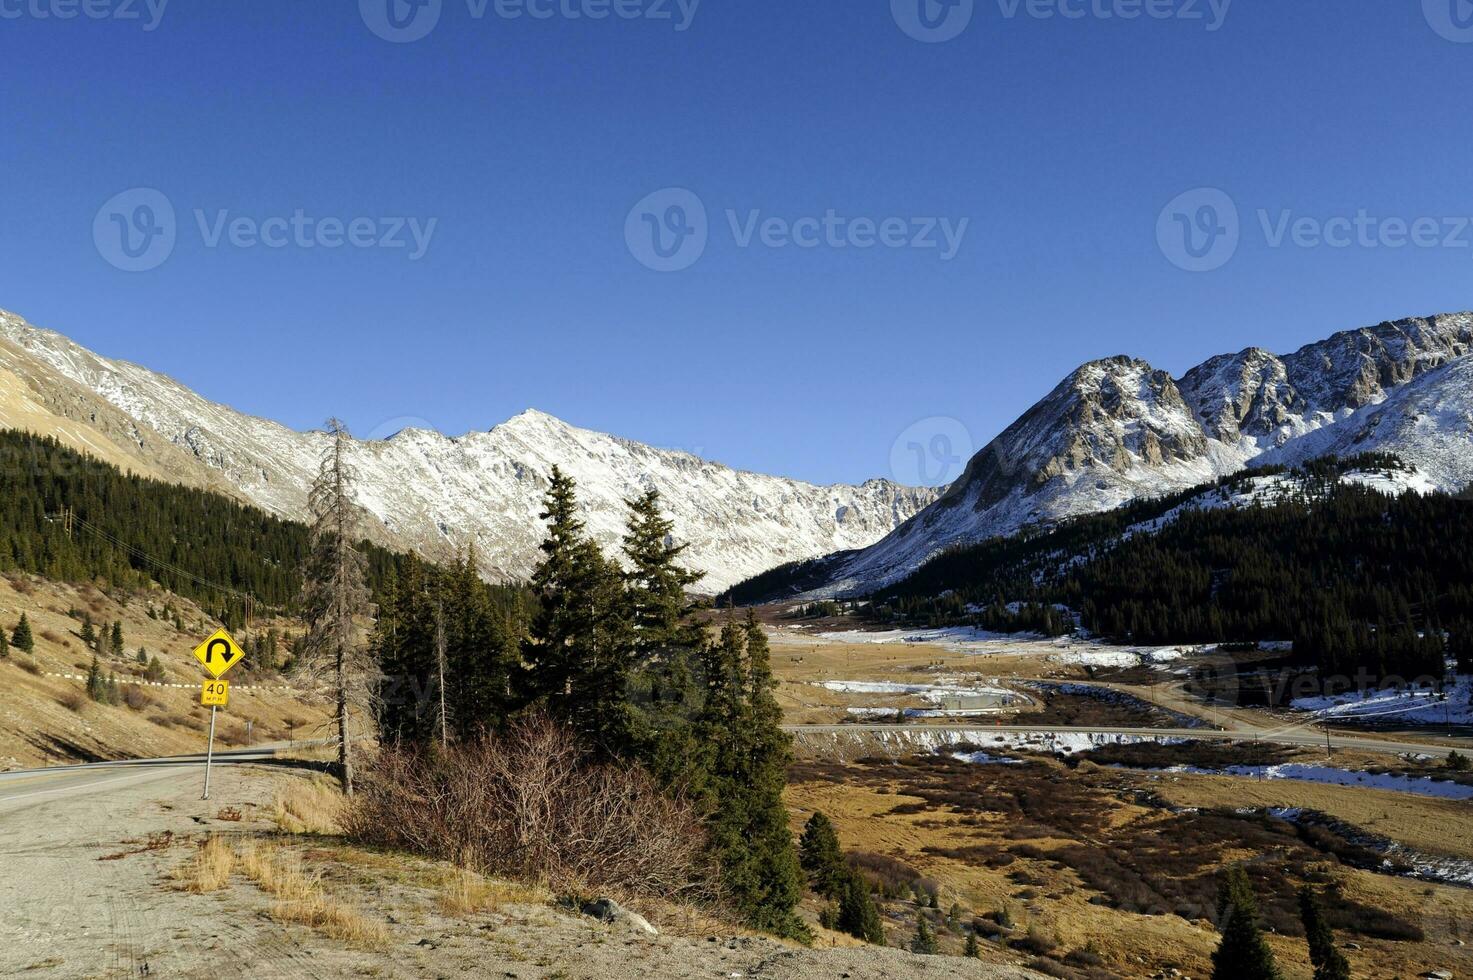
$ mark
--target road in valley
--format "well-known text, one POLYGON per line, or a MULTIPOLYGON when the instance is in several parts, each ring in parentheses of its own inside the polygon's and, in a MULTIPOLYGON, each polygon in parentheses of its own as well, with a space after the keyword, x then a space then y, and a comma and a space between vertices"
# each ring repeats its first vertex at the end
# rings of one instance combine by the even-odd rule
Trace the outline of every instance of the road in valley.
MULTIPOLYGON (((1300 728, 1290 730, 1268 729, 1223 731, 1201 728, 1074 727, 1060 726, 996 725, 979 724, 925 725, 842 724, 786 726, 785 730, 793 734, 899 734, 945 732, 955 733, 960 740, 964 735, 995 734, 1043 735, 1048 734, 1116 735, 1163 739, 1233 741, 1243 742, 1256 741, 1299 748, 1325 749, 1327 744, 1325 731, 1300 728)), ((1387 740, 1359 734, 1353 735, 1331 732, 1328 745, 1334 749, 1396 754, 1422 754, 1443 757, 1455 750, 1469 751, 1465 740, 1451 740, 1445 745, 1387 740)))

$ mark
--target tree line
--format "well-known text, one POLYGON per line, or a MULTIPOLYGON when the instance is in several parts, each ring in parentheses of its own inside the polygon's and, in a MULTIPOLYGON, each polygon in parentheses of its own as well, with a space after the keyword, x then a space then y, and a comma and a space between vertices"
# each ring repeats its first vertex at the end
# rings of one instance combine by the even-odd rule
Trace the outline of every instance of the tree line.
MULTIPOLYGON (((1473 533, 1473 507, 1445 493, 1389 495, 1339 477, 1348 471, 1393 467, 1385 457, 1319 460, 1288 475, 1297 492, 1243 506, 1181 507, 1204 493, 1202 489, 1149 501, 945 553, 876 597, 871 609, 877 618, 937 625, 965 622, 993 629, 1067 633, 1073 626, 1037 613, 1056 604, 1077 611, 1082 627, 1120 643, 1176 643, 1293 641, 1297 660, 1326 674, 1442 678, 1445 658, 1456 659, 1462 672, 1473 671, 1473 552, 1448 545, 1473 533), (1029 615, 1006 615, 1005 599, 1029 615)), ((1256 470, 1224 480, 1204 492, 1228 498, 1256 478, 1283 474, 1283 470, 1256 470)))

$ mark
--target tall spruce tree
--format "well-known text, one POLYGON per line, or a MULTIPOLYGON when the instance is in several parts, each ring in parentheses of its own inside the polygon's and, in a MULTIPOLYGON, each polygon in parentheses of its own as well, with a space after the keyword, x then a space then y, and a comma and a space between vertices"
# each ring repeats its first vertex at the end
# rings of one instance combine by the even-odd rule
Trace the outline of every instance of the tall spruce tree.
POLYGON ((925 911, 918 911, 917 916, 917 924, 915 933, 910 946, 912 952, 925 955, 935 955, 939 952, 937 939, 933 928, 925 911))
POLYGON ((1349 963, 1335 946, 1333 931, 1325 917, 1319 897, 1310 887, 1304 886, 1298 894, 1302 922, 1305 930, 1310 959, 1314 969, 1314 980, 1350 980, 1349 963))
POLYGON ((9 642, 2 627, 0 629, 0 658, 4 658, 9 656, 9 642))
POLYGON ((801 896, 802 878, 782 796, 791 754, 790 740, 780 727, 781 710, 775 700, 767 640, 753 617, 744 624, 728 621, 716 642, 708 645, 706 658, 707 698, 697 725, 699 740, 709 753, 707 800, 712 815, 708 823, 728 894, 753 927, 792 938, 807 938, 807 930, 793 912, 801 896))
POLYGON ((568 723, 588 746, 608 756, 628 752, 633 742, 628 680, 632 651, 629 616, 620 573, 586 534, 577 513, 575 481, 554 467, 542 517, 549 527, 541 548, 543 556, 530 581, 540 603, 523 646, 525 701, 546 707, 554 716, 568 723))
POLYGON ((1239 864, 1227 871, 1219 893, 1219 929, 1222 939, 1212 958, 1214 968, 1213 980, 1282 980, 1271 951, 1263 937, 1259 926, 1257 902, 1245 871, 1239 864))
POLYGON ((886 939, 881 918, 870 887, 862 875, 852 871, 845 875, 839 890, 839 905, 837 925, 839 930, 874 945, 886 945, 886 939))
POLYGON ((836 831, 828 817, 821 812, 815 812, 807 822, 799 843, 800 864, 818 894, 830 899, 837 899, 844 883, 847 872, 836 831))
POLYGON ((674 525, 662 513, 659 492, 652 489, 626 504, 630 510, 622 549, 628 568, 625 578, 632 646, 630 690, 637 714, 635 720, 639 755, 663 783, 688 785, 698 777, 691 765, 699 757, 690 722, 699 709, 700 687, 693 669, 704 641, 704 629, 690 617, 698 605, 689 598, 689 589, 702 578, 678 563, 687 546, 674 544, 674 525))
POLYGON ((373 681, 370 675, 371 664, 358 621, 371 613, 365 581, 366 560, 355 544, 359 539, 357 513, 351 497, 355 474, 349 463, 350 437, 345 425, 333 418, 326 423, 330 441, 323 453, 319 473, 309 493, 311 550, 303 574, 302 603, 309 627, 304 650, 308 658, 307 670, 330 686, 338 737, 338 774, 345 794, 352 795, 354 784, 351 720, 354 712, 368 708, 373 681))
POLYGON ((34 640, 29 622, 26 614, 22 613, 19 621, 12 634, 11 642, 13 646, 28 654, 34 653, 34 640))

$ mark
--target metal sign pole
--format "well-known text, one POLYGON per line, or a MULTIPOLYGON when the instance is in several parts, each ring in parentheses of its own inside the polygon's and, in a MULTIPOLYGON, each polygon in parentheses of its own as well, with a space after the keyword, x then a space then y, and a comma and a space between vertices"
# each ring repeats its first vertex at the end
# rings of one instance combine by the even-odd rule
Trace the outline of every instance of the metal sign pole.
POLYGON ((209 800, 209 792, 215 723, 217 708, 212 705, 210 724, 204 787, 203 800, 209 800))

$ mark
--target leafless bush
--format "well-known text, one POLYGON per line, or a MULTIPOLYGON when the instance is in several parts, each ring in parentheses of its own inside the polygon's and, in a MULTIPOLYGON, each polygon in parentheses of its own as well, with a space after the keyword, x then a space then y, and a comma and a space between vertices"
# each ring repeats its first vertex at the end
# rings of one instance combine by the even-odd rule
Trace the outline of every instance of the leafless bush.
POLYGON ((155 703, 151 697, 141 688, 135 685, 123 685, 121 695, 124 704, 132 710, 144 710, 155 703))
POLYGON ((68 689, 58 697, 58 702, 64 707, 73 712, 79 713, 87 703, 88 699, 82 692, 75 689, 68 689))
POLYGON ((344 817, 344 829, 351 838, 448 860, 484 874, 537 882, 564 894, 611 888, 636 896, 706 898, 712 879, 704 855, 704 832, 691 805, 666 795, 642 769, 594 762, 579 748, 571 731, 541 716, 518 722, 504 738, 488 738, 437 752, 384 748, 344 817))

